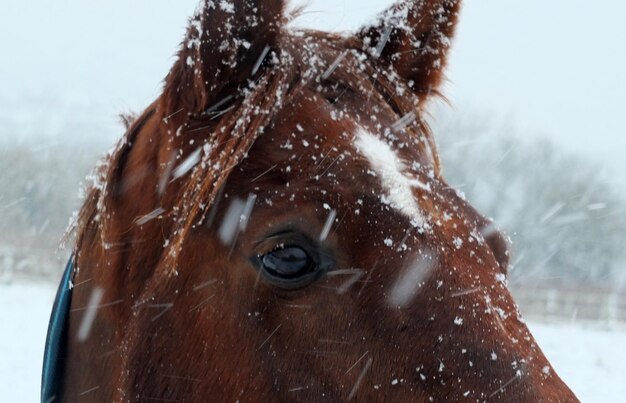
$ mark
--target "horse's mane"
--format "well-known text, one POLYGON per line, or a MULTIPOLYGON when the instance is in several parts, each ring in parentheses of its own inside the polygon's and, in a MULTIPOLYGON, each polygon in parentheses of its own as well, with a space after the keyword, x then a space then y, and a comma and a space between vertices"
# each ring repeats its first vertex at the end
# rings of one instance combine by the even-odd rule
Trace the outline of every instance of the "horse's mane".
MULTIPOLYGON (((317 91, 333 82, 360 93, 369 93, 373 103, 398 117, 403 117, 413 113, 418 118, 403 130, 416 139, 423 138, 423 142, 416 141, 426 152, 429 147, 438 175, 439 163, 434 140, 426 123, 419 118, 418 110, 422 109, 421 97, 390 69, 379 68, 365 61, 362 53, 351 43, 354 39, 316 31, 283 31, 277 47, 266 58, 258 78, 244 87, 232 90, 232 98, 225 98, 218 102, 218 108, 210 107, 202 113, 194 114, 178 113, 170 107, 171 101, 167 90, 171 85, 172 73, 166 78, 164 94, 133 122, 127 119, 128 129, 114 150, 106 156, 95 174, 83 205, 71 229, 75 235, 76 251, 100 241, 102 247, 117 241, 108 231, 108 222, 113 209, 113 199, 120 196, 124 164, 148 120, 157 119, 163 122, 162 134, 150 133, 149 136, 169 136, 171 141, 188 133, 203 137, 201 160, 188 175, 182 178, 175 204, 167 214, 171 222, 171 232, 163 235, 168 239, 166 251, 161 257, 163 269, 173 271, 178 265, 178 256, 184 242, 191 230, 202 223, 233 169, 241 163, 256 140, 266 129, 270 129, 276 112, 300 97, 305 89, 317 91), (331 75, 323 75, 333 63, 337 64, 331 75), (223 113, 218 119, 214 119, 217 112, 223 113), (341 63, 334 63, 341 58, 341 63)), ((172 70, 180 69, 185 60, 180 56, 172 70)))

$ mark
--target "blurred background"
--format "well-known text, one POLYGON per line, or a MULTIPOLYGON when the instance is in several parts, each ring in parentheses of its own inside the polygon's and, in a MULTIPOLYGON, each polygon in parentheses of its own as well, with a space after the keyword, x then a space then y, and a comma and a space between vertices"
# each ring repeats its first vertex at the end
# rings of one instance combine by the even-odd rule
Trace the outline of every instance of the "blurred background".
MULTIPOLYGON (((626 371, 626 140, 623 125, 623 110, 626 105, 626 56, 620 40, 626 36, 626 3, 615 0, 584 1, 580 0, 466 0, 450 62, 444 100, 432 103, 430 121, 437 138, 448 182, 465 195, 478 210, 491 217, 508 233, 514 245, 509 285, 530 325, 555 367, 584 401, 615 401, 626 394, 622 378, 626 371)), ((0 320, 6 326, 0 334, 0 363, 0 397, 9 388, 24 401, 36 401, 43 341, 54 290, 69 253, 60 243, 71 216, 80 205, 83 181, 99 159, 124 132, 118 114, 141 111, 157 96, 197 0, 151 0, 92 2, 61 0, 55 2, 4 0, 0 1, 0 48, 4 56, 0 68, 0 320)), ((390 4, 392 0, 312 0, 293 26, 339 31, 354 30, 390 4)))

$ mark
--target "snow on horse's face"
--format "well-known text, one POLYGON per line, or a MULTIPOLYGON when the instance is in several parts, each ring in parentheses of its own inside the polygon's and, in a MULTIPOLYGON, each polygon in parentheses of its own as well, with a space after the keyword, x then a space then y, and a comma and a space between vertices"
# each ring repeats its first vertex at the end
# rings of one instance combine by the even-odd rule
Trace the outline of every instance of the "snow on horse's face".
MULTIPOLYGON (((98 384, 94 394, 106 400, 239 401, 440 401, 445 400, 562 401, 575 399, 550 366, 521 319, 506 287, 507 245, 501 234, 442 180, 434 141, 421 116, 424 104, 437 92, 460 5, 458 0, 401 1, 352 37, 284 28, 281 0, 205 2, 191 22, 177 62, 168 76, 162 96, 129 129, 124 142, 111 157, 100 188, 93 190, 83 210, 77 245, 78 282, 91 278, 90 284, 75 289, 74 305, 85 306, 94 286, 106 291, 106 300, 125 302, 100 311, 88 342, 71 344, 65 387, 67 397, 98 384)), ((81 324, 71 323, 70 334, 81 324)))

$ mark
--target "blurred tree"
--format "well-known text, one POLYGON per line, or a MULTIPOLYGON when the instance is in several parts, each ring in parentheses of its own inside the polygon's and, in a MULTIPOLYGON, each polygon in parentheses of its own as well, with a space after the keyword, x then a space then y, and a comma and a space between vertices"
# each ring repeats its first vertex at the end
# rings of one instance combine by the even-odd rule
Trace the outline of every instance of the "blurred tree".
POLYGON ((550 283, 586 283, 624 285, 626 278, 623 268, 626 261, 626 201, 623 194, 613 187, 609 174, 597 163, 589 160, 585 156, 568 154, 547 140, 524 139, 509 127, 496 125, 487 118, 441 112, 436 121, 435 134, 440 144, 445 177, 451 185, 460 190, 480 212, 492 218, 513 240, 511 282, 535 282, 550 279, 550 283))
MULTIPOLYGON (((626 284, 626 224, 626 202, 623 195, 613 188, 608 174, 597 164, 583 156, 569 155, 545 140, 523 140, 512 128, 496 124, 474 112, 466 116, 456 110, 454 114, 440 113, 435 120, 434 135, 439 140, 445 176, 449 183, 463 193, 479 211, 495 220, 513 239, 513 266, 510 277, 512 282, 535 282, 549 279, 551 284, 566 283, 626 284)), ((23 142, 19 145, 4 143, 0 150, 0 271, 21 270, 42 274, 56 273, 61 269, 63 256, 55 259, 54 254, 70 218, 80 203, 79 192, 81 183, 105 148, 104 143, 94 140, 68 143, 23 142)))
MULTIPOLYGON (((0 237, 0 277, 8 278, 8 273, 23 271, 30 275, 55 273, 63 268, 54 257, 73 211, 78 209, 80 184, 96 161, 97 152, 96 148, 67 144, 60 145, 23 144, 19 145, 0 147, 0 237)), ((67 255, 59 258, 66 259, 67 255)))

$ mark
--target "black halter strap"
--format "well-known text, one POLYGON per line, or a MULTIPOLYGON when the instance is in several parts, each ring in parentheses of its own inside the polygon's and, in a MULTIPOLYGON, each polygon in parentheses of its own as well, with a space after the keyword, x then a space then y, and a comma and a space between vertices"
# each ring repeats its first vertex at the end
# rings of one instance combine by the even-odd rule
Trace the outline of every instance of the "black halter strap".
POLYGON ((59 400, 61 391, 63 368, 63 362, 66 358, 67 338, 69 315, 73 285, 71 281, 74 268, 74 260, 72 256, 68 262, 56 295, 49 323, 45 348, 43 364, 41 392, 41 403, 49 403, 59 400))

